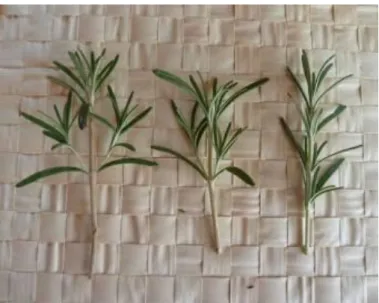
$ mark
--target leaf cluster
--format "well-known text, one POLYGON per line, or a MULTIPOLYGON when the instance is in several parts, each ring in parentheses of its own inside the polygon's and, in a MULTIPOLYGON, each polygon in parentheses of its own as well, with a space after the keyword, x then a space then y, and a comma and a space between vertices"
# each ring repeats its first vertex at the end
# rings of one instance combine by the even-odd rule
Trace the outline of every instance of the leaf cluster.
POLYGON ((310 204, 314 203, 315 199, 321 195, 328 192, 337 190, 341 188, 333 185, 326 185, 331 176, 335 173, 344 161, 343 157, 334 157, 345 152, 359 148, 363 145, 358 145, 342 149, 327 156, 321 157, 323 151, 329 142, 326 140, 320 143, 316 140, 318 135, 328 123, 336 119, 346 109, 346 105, 338 104, 331 113, 325 114, 320 102, 325 95, 342 82, 353 75, 348 75, 336 81, 325 89, 321 89, 325 80, 333 65, 331 62, 335 56, 332 56, 327 59, 316 73, 311 71, 310 65, 307 54, 304 50, 302 53, 302 65, 306 83, 304 88, 289 67, 287 68, 290 78, 294 82, 302 97, 303 102, 303 106, 296 105, 304 127, 301 143, 297 140, 285 121, 281 116, 280 121, 281 125, 287 137, 299 156, 302 168, 303 182, 305 186, 307 199, 304 203, 310 204))
POLYGON ((94 106, 96 98, 117 64, 119 55, 108 61, 105 60, 106 49, 104 49, 98 57, 92 50, 87 57, 80 48, 73 52, 68 52, 73 68, 72 70, 67 66, 56 61, 53 62, 57 69, 64 74, 65 79, 53 77, 48 77, 55 83, 69 90, 67 100, 62 111, 59 111, 58 107, 54 104, 55 118, 41 112, 41 117, 29 114, 21 111, 20 115, 34 124, 42 128, 43 134, 56 142, 50 150, 53 150, 59 147, 67 147, 77 156, 83 167, 66 166, 52 167, 35 173, 27 177, 16 184, 17 187, 24 186, 45 177, 65 172, 81 172, 88 173, 88 169, 83 166, 85 166, 80 156, 69 142, 70 136, 70 132, 75 121, 82 131, 87 125, 88 119, 95 119, 112 130, 112 138, 107 153, 105 161, 97 168, 98 172, 115 165, 131 164, 148 165, 150 166, 158 164, 156 162, 138 158, 122 157, 112 161, 107 161, 111 155, 115 147, 122 147, 131 151, 136 151, 134 146, 126 142, 122 142, 122 137, 128 130, 145 117, 151 110, 151 106, 141 112, 137 112, 138 105, 131 106, 133 95, 132 91, 124 108, 119 108, 116 96, 110 85, 107 86, 107 97, 113 109, 116 123, 114 124, 94 111, 94 106), (74 100, 78 100, 80 106, 73 115, 73 104, 74 100))
MULTIPOLYGON (((239 168, 234 166, 229 166, 219 170, 219 164, 234 144, 245 129, 243 127, 232 131, 232 122, 228 123, 225 129, 221 128, 220 119, 228 107, 239 97, 262 85, 269 80, 264 78, 257 81, 235 91, 234 90, 238 83, 233 80, 219 86, 217 78, 213 79, 212 84, 212 89, 208 90, 205 82, 199 72, 197 82, 191 74, 188 82, 169 72, 155 68, 153 72, 156 76, 174 85, 184 92, 188 94, 193 98, 194 102, 189 119, 185 118, 182 113, 173 100, 171 100, 171 107, 177 121, 193 149, 196 157, 195 161, 191 160, 178 152, 174 150, 163 146, 153 145, 152 148, 173 155, 186 163, 198 172, 204 180, 209 181, 215 180, 219 175, 226 171, 234 175, 249 185, 253 186, 254 182, 249 175, 239 168), (207 142, 211 144, 215 152, 212 168, 205 168, 200 158, 200 144, 202 140, 208 140, 207 142)), ((209 162, 213 159, 207 159, 209 162)))

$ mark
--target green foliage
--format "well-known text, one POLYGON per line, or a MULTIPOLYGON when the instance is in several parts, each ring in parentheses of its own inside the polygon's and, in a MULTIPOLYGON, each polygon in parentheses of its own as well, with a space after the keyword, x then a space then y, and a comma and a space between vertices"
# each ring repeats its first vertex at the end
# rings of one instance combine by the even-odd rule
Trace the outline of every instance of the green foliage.
MULTIPOLYGON (((314 196, 319 194, 325 188, 324 186, 330 178, 337 170, 343 162, 343 158, 339 158, 335 160, 330 164, 323 165, 325 161, 331 157, 353 149, 359 148, 363 145, 358 145, 343 149, 328 156, 320 159, 320 155, 323 148, 327 145, 327 141, 323 141, 319 147, 317 142, 317 136, 324 128, 328 123, 336 119, 347 107, 338 103, 337 107, 328 115, 323 115, 323 110, 320 106, 320 101, 326 94, 351 75, 349 75, 335 82, 323 91, 320 88, 328 73, 333 65, 331 62, 334 56, 329 57, 316 74, 310 70, 310 66, 306 51, 302 52, 302 61, 303 69, 306 80, 306 88, 302 87, 298 80, 288 67, 289 74, 302 95, 304 103, 304 107, 298 107, 304 127, 304 138, 302 142, 297 141, 283 118, 280 118, 280 122, 284 131, 290 142, 298 154, 302 165, 305 182, 305 188, 308 189, 307 195, 307 203, 314 203, 314 196), (307 183, 313 183, 318 186, 313 186, 307 183), (323 170, 323 173, 315 173, 321 170, 323 170)), ((334 185, 333 189, 338 189, 334 185)))
POLYGON ((16 187, 21 187, 37 181, 40 179, 57 174, 63 173, 66 172, 85 172, 85 171, 77 167, 65 166, 67 167, 54 167, 45 169, 31 175, 16 184, 16 187))
MULTIPOLYGON (((303 182, 305 192, 304 205, 304 209, 306 213, 306 220, 308 221, 308 211, 318 197, 326 193, 340 189, 341 188, 333 185, 327 185, 328 182, 345 160, 342 157, 334 159, 328 163, 328 159, 354 149, 360 148, 363 145, 358 145, 342 149, 325 157, 321 158, 321 153, 328 143, 327 139, 319 144, 317 139, 319 134, 325 127, 330 122, 334 120, 345 111, 346 106, 339 103, 330 114, 324 115, 320 102, 325 95, 343 81, 353 75, 345 76, 332 84, 324 90, 321 89, 323 83, 333 65, 332 62, 334 55, 327 59, 316 73, 311 70, 307 55, 304 50, 302 53, 302 66, 306 81, 305 88, 300 83, 300 82, 288 67, 289 77, 293 80, 303 99, 303 106, 297 106, 303 125, 303 134, 301 142, 297 140, 283 118, 280 118, 280 123, 287 138, 299 156, 302 168, 303 182)), ((307 242, 308 230, 306 237, 305 252, 307 252, 307 242)), ((305 226, 310 226, 307 221, 305 226)))
POLYGON ((69 90, 66 102, 62 111, 54 104, 55 118, 41 112, 41 117, 22 112, 19 114, 34 124, 42 128, 43 134, 51 139, 55 142, 51 149, 54 150, 59 147, 65 147, 72 151, 79 160, 81 164, 82 168, 76 167, 55 167, 40 171, 24 179, 17 183, 17 187, 24 186, 49 176, 67 171, 88 173, 88 169, 85 166, 80 156, 69 142, 71 129, 76 120, 79 129, 83 130, 88 124, 90 118, 96 120, 104 125, 112 131, 112 138, 107 153, 105 161, 99 165, 98 172, 106 168, 117 165, 131 164, 148 165, 156 165, 156 162, 137 158, 122 157, 113 161, 107 162, 115 147, 121 147, 132 152, 136 150, 134 146, 126 142, 122 142, 122 136, 137 123, 147 116, 151 109, 150 107, 136 114, 137 105, 130 108, 133 96, 133 91, 130 95, 125 107, 121 109, 119 108, 116 96, 111 87, 107 87, 108 94, 107 97, 114 112, 116 123, 115 125, 94 111, 94 105, 100 91, 113 71, 118 61, 118 55, 109 61, 105 60, 106 49, 104 49, 98 57, 92 50, 87 56, 79 49, 73 52, 68 52, 73 68, 72 70, 67 66, 58 62, 53 62, 57 69, 65 76, 64 79, 53 77, 49 77, 52 81, 69 90), (79 108, 73 116, 73 103, 75 99, 79 101, 79 108))
MULTIPOLYGON (((188 164, 200 174, 205 181, 213 181, 223 172, 228 171, 240 179, 246 184, 253 185, 254 183, 250 176, 249 176, 240 169, 232 166, 227 169, 223 169, 219 170, 219 163, 223 159, 245 129, 239 128, 233 131, 230 122, 224 130, 220 125, 220 119, 227 108, 239 97, 257 88, 267 82, 269 78, 264 78, 259 80, 233 92, 238 83, 233 81, 230 81, 222 85, 218 86, 217 79, 213 80, 211 93, 207 89, 204 81, 199 73, 199 82, 196 82, 193 76, 189 76, 189 83, 173 74, 162 70, 156 69, 152 71, 156 76, 174 85, 184 92, 189 94, 195 101, 193 105, 190 118, 187 121, 173 100, 171 100, 171 107, 177 121, 191 145, 196 156, 196 161, 193 161, 176 151, 165 147, 155 145, 151 148, 173 155, 188 164), (214 157, 214 162, 206 169, 200 159, 200 143, 202 140, 207 141, 215 152, 214 157)), ((207 163, 212 162, 213 154, 207 158, 207 163)))

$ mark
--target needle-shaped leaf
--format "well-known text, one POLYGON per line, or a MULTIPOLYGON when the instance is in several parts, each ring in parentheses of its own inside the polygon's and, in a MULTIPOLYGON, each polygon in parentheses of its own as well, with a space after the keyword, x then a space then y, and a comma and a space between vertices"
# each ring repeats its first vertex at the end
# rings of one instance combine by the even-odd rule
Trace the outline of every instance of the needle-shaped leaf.
POLYGON ((315 153, 316 155, 316 160, 315 166, 317 166, 319 162, 320 161, 316 161, 319 159, 319 155, 320 156, 322 151, 326 146, 328 142, 326 139, 318 148, 317 146, 317 149, 315 153))
POLYGON ((309 202, 310 204, 314 204, 314 203, 318 197, 329 192, 335 191, 343 189, 343 187, 329 186, 327 187, 326 187, 317 192, 311 199, 309 202))
POLYGON ((54 175, 66 172, 86 172, 82 169, 77 167, 67 166, 57 166, 59 167, 54 167, 45 169, 35 173, 25 178, 16 184, 16 187, 22 187, 37 181, 43 178, 54 175))
POLYGON ((281 116, 280 118, 280 123, 285 133, 291 144, 297 152, 298 153, 303 164, 307 163, 306 162, 306 157, 305 153, 303 149, 295 138, 292 132, 285 121, 281 116))
POLYGON ((221 111, 222 112, 235 100, 241 96, 247 93, 269 81, 269 78, 262 78, 260 79, 247 85, 236 92, 225 101, 222 106, 221 111))
POLYGON ((237 140, 238 138, 247 128, 246 127, 244 128, 238 128, 230 138, 228 142, 224 145, 222 150, 221 157, 224 157, 228 152, 237 140))
POLYGON ((117 165, 133 164, 137 165, 150 166, 154 166, 159 165, 154 161, 152 161, 140 158, 123 158, 115 160, 106 163, 99 167, 98 172, 99 172, 109 167, 117 165))
POLYGON ((56 105, 53 106, 53 107, 58 120, 61 125, 64 125, 63 122, 62 118, 58 109, 56 105))
POLYGON ((79 47, 77 50, 77 52, 80 56, 81 57, 81 61, 84 62, 84 63, 89 71, 90 69, 90 64, 88 60, 86 55, 84 53, 79 47))
POLYGON ((77 91, 75 87, 60 79, 52 76, 48 76, 48 79, 58 85, 72 91, 81 102, 81 103, 85 103, 85 100, 81 94, 77 91))
POLYGON ((331 121, 333 120, 343 112, 346 108, 346 106, 344 105, 339 104, 334 111, 327 116, 318 124, 317 131, 319 131, 327 124, 331 121))
POLYGON ((136 116, 121 129, 121 134, 125 133, 126 131, 134 125, 145 117, 152 109, 152 107, 149 107, 143 111, 136 116))
POLYGON ((198 107, 198 103, 194 103, 191 113, 190 126, 191 129, 193 130, 195 126, 197 111, 198 107))
POLYGON ((70 90, 63 110, 63 122, 65 126, 66 131, 68 131, 69 127, 70 120, 71 116, 72 100, 72 90, 70 90))
POLYGON ((121 115, 119 107, 117 101, 117 99, 114 93, 112 88, 108 84, 107 88, 108 94, 109 99, 111 100, 112 106, 115 116, 117 125, 118 125, 121 119, 121 115))
POLYGON ((338 80, 331 85, 322 93, 321 94, 316 100, 315 102, 316 104, 330 91, 342 82, 347 79, 351 77, 353 75, 351 74, 349 75, 348 75, 338 80))
POLYGON ((206 118, 204 118, 198 125, 195 131, 194 140, 195 138, 195 146, 197 149, 199 145, 202 138, 204 134, 206 129, 207 129, 208 122, 206 118))
POLYGON ((84 84, 79 77, 72 72, 68 67, 56 61, 53 61, 54 65, 64 73, 76 84, 82 89, 85 90, 85 88, 84 84))
POLYGON ((309 105, 309 101, 307 96, 302 86, 297 78, 289 67, 287 67, 287 70, 290 76, 290 77, 295 84, 297 88, 300 92, 304 100, 308 107, 309 105))
POLYGON ((168 148, 161 146, 156 145, 152 145, 151 148, 156 150, 170 154, 185 162, 186 163, 198 172, 205 180, 209 178, 208 177, 204 171, 196 164, 194 163, 186 157, 175 151, 169 148, 168 148))
POLYGON ((347 148, 342 149, 327 156, 326 156, 318 161, 318 165, 319 164, 328 159, 335 156, 352 150, 360 148, 364 145, 360 144, 358 145, 357 145, 347 148))
POLYGON ((122 147, 135 152, 136 151, 135 147, 131 144, 124 142, 120 142, 122 143, 118 143, 114 144, 113 148, 114 147, 122 147))
POLYGON ((193 88, 197 95, 196 101, 201 103, 204 108, 206 108, 206 102, 203 94, 199 88, 197 84, 192 75, 190 75, 189 78, 191 84, 193 88))
POLYGON ((28 114, 24 112, 20 112, 20 115, 31 122, 41 127, 46 130, 51 131, 49 132, 59 134, 63 136, 64 136, 64 133, 63 133, 58 129, 50 124, 32 115, 28 114))
POLYGON ((316 81, 316 91, 319 87, 319 86, 322 82, 330 69, 333 65, 334 64, 330 63, 335 57, 337 55, 332 55, 323 63, 319 70, 317 74, 316 81))
POLYGON ((74 66, 77 71, 79 75, 78 75, 82 82, 83 82, 84 86, 87 85, 87 76, 85 67, 79 56, 77 52, 71 52, 69 51, 68 53, 72 62, 73 62, 74 66))
POLYGON ((331 63, 328 65, 321 71, 320 72, 316 79, 316 88, 315 86, 316 92, 319 89, 320 85, 323 81, 332 67, 333 67, 333 64, 331 63))
POLYGON ((222 173, 222 172, 227 171, 238 178, 242 181, 248 185, 252 186, 256 185, 255 184, 252 178, 245 172, 241 169, 237 167, 233 166, 229 166, 220 170, 216 175, 216 177, 222 173))
POLYGON ((324 169, 319 178, 317 182, 316 188, 316 192, 320 191, 333 174, 335 173, 344 161, 344 158, 339 158, 335 159, 324 169))
POLYGON ((46 130, 45 131, 44 129, 43 134, 46 136, 50 138, 55 141, 59 142, 60 143, 67 143, 67 142, 66 138, 61 135, 58 133, 51 132, 46 130))
POLYGON ((303 49, 302 53, 302 57, 301 57, 304 74, 307 82, 308 90, 308 97, 311 102, 312 92, 312 81, 311 77, 310 66, 309 62, 308 57, 305 51, 303 49))
POLYGON ((175 85, 183 91, 191 95, 196 98, 196 92, 191 88, 189 84, 180 78, 173 74, 169 72, 163 70, 157 69, 153 69, 153 72, 157 77, 169 82, 175 85))
POLYGON ((119 55, 115 55, 117 56, 107 64, 98 75, 97 77, 97 81, 95 89, 95 91, 98 91, 102 85, 109 76, 110 74, 114 69, 117 64, 119 59, 119 55))
POLYGON ((54 144, 51 148, 51 152, 52 151, 56 149, 61 146, 66 145, 63 143, 56 143, 58 144, 54 144))
POLYGON ((121 115, 121 120, 124 120, 127 116, 128 114, 132 112, 133 111, 128 112, 128 110, 129 108, 134 95, 134 91, 132 91, 129 96, 125 106, 121 115))
POLYGON ((170 101, 171 108, 178 123, 182 128, 190 139, 192 138, 192 135, 190 130, 183 116, 173 100, 170 101))
POLYGON ((114 131, 115 129, 115 127, 105 118, 93 112, 90 112, 90 115, 94 117, 97 120, 106 126, 114 131))

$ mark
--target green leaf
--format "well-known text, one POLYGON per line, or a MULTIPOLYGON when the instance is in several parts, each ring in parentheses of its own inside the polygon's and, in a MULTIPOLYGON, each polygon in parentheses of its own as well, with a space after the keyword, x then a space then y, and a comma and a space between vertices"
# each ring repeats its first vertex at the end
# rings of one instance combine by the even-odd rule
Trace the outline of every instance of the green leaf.
POLYGON ((52 151, 61 146, 66 145, 63 143, 56 143, 58 144, 54 144, 51 148, 51 152, 52 151))
POLYGON ((329 72, 333 65, 331 62, 330 64, 325 67, 326 68, 322 70, 318 75, 316 79, 316 91, 318 90, 321 84, 325 78, 328 72, 329 72))
POLYGON ((107 64, 98 75, 96 80, 97 80, 95 91, 98 91, 103 83, 108 78, 110 74, 114 69, 117 64, 119 59, 119 55, 115 55, 117 56, 107 64))
POLYGON ((86 172, 82 169, 77 167, 67 166, 57 166, 59 167, 54 167, 45 169, 35 173, 22 180, 16 184, 16 187, 21 187, 27 185, 36 181, 43 178, 57 174, 67 172, 86 172))
POLYGON ((46 122, 32 115, 28 114, 24 112, 20 112, 20 115, 31 122, 54 134, 60 135, 64 137, 66 135, 63 133, 58 129, 46 122))
POLYGON ((53 106, 53 107, 58 120, 63 127, 64 125, 62 118, 56 105, 53 106))
POLYGON ((336 191, 344 188, 342 187, 341 187, 330 186, 326 187, 317 192, 311 199, 309 202, 310 204, 314 203, 317 198, 322 195, 329 192, 336 191))
POLYGON ((143 111, 135 117, 128 123, 122 128, 121 133, 122 134, 128 130, 128 129, 141 120, 152 110, 152 107, 149 107, 143 111))
POLYGON ((173 100, 170 101, 171 108, 178 123, 182 128, 185 132, 187 136, 191 139, 192 139, 192 135, 190 130, 180 111, 173 100))
POLYGON ((309 106, 309 102, 308 98, 305 93, 303 88, 299 81, 289 67, 287 67, 287 70, 290 76, 290 77, 294 82, 296 86, 300 92, 307 106, 309 106))
POLYGON ((291 144, 297 152, 300 157, 301 160, 303 165, 305 165, 306 161, 306 156, 304 151, 300 145, 296 140, 292 132, 285 121, 281 116, 279 119, 282 127, 291 144))
POLYGON ((316 80, 316 91, 319 87, 319 86, 322 82, 330 69, 333 65, 332 63, 328 63, 337 55, 332 55, 326 60, 320 68, 317 75, 316 80))
POLYGON ((121 119, 121 115, 119 107, 117 103, 117 99, 111 87, 111 86, 108 85, 107 87, 109 99, 111 100, 112 106, 115 116, 117 125, 119 125, 119 123, 121 119))
POLYGON ((312 94, 312 84, 311 75, 310 66, 309 62, 308 57, 305 51, 303 49, 302 53, 302 57, 301 57, 303 69, 307 83, 308 89, 308 97, 311 102, 312 94))
POLYGON ((134 95, 134 91, 132 91, 129 96, 125 106, 121 115, 121 119, 122 121, 127 117, 128 113, 129 115, 128 110, 134 95))
POLYGON ((66 131, 70 130, 69 129, 69 124, 71 115, 72 101, 72 90, 70 90, 68 94, 67 100, 65 106, 64 105, 63 116, 63 122, 65 126, 66 131))
POLYGON ((317 160, 319 157, 322 151, 328 142, 326 139, 317 149, 316 152, 316 161, 315 166, 319 166, 318 165, 319 162, 317 160))
POLYGON ((78 119, 78 125, 81 130, 82 130, 86 127, 89 113, 90 105, 89 103, 84 103, 86 104, 82 104, 79 110, 78 119))
POLYGON ((72 91, 82 103, 84 103, 86 102, 84 98, 78 92, 75 88, 75 87, 58 78, 52 76, 48 76, 48 79, 53 82, 67 89, 72 91))
POLYGON ((191 95, 195 98, 197 97, 196 93, 185 81, 173 74, 163 70, 157 69, 153 69, 153 72, 157 77, 162 79, 173 84, 179 88, 183 91, 191 95))
POLYGON ((229 134, 229 133, 231 129, 231 124, 233 123, 229 122, 223 136, 221 144, 222 148, 225 147, 229 134))
POLYGON ((320 177, 317 182, 316 189, 317 192, 322 189, 322 188, 330 178, 338 169, 344 161, 344 158, 338 158, 334 160, 333 160, 325 169, 320 176, 320 177))
POLYGON ((327 116, 318 124, 317 128, 317 132, 321 130, 325 125, 334 119, 343 112, 346 108, 346 106, 344 105, 338 104, 336 108, 332 113, 327 116))
POLYGON ((74 81, 74 83, 78 85, 78 86, 85 91, 85 87, 83 82, 67 67, 64 65, 56 61, 53 61, 53 64, 64 73, 74 81))
POLYGON ((352 76, 352 74, 348 75, 338 80, 331 85, 316 99, 315 104, 316 104, 331 90, 339 84, 348 78, 352 76))
POLYGON ((197 111, 198 107, 198 103, 194 103, 194 105, 191 112, 191 119, 190 126, 191 130, 193 130, 195 126, 196 118, 197 111))
POLYGON ((223 147, 223 149, 221 153, 220 158, 224 157, 234 144, 238 138, 247 128, 246 127, 244 128, 238 128, 234 133, 229 140, 223 147))
POLYGON ((219 110, 222 112, 235 100, 239 97, 260 86, 264 84, 268 81, 269 81, 269 78, 263 78, 247 85, 236 92, 224 102, 222 108, 219 110))
POLYGON ((68 53, 73 63, 75 68, 78 72, 79 74, 79 78, 82 80, 84 85, 86 85, 87 79, 85 68, 77 52, 73 52, 69 51, 68 53))
POLYGON ((114 131, 115 129, 115 128, 108 120, 103 117, 100 116, 93 112, 90 112, 90 115, 94 117, 97 120, 114 131))
POLYGON ((227 171, 238 178, 242 181, 248 185, 252 186, 256 185, 255 184, 252 178, 246 173, 241 169, 237 167, 233 166, 229 166, 227 167, 222 169, 215 175, 217 176, 221 174, 222 172, 227 171))
POLYGON ((165 147, 154 145, 152 145, 151 148, 159 151, 167 153, 173 155, 186 163, 194 169, 202 176, 204 180, 207 180, 208 178, 206 174, 198 165, 194 163, 190 160, 184 156, 177 152, 171 149, 165 147))
POLYGON ((189 78, 190 82, 192 85, 197 95, 196 101, 201 103, 204 108, 208 107, 206 103, 203 95, 199 88, 192 75, 190 75, 189 78))
POLYGON ((318 165, 319 164, 325 160, 337 155, 341 154, 342 153, 349 152, 347 151, 353 150, 359 148, 363 146, 362 144, 358 144, 360 145, 356 145, 348 148, 342 149, 327 156, 326 156, 318 161, 318 165))
POLYGON ((112 147, 118 147, 116 146, 123 147, 130 150, 135 152, 136 150, 134 146, 130 144, 125 142, 126 143, 117 143, 112 147))
POLYGON ((46 136, 50 138, 55 141, 59 142, 60 143, 67 143, 67 142, 66 138, 62 136, 58 133, 53 133, 49 131, 44 130, 43 133, 46 136))
POLYGON ((195 147, 198 148, 199 145, 202 138, 204 134, 206 129, 207 129, 208 122, 206 118, 202 118, 204 119, 198 124, 198 126, 195 131, 194 138, 195 143, 195 147))
POLYGON ((152 161, 139 158, 122 158, 112 161, 108 162, 102 165, 98 170, 98 172, 99 172, 111 166, 119 165, 132 164, 148 166, 154 166, 159 165, 154 161, 152 161))
POLYGON ((106 48, 104 48, 99 56, 95 61, 95 65, 98 65, 100 61, 104 56, 106 53, 106 48))
POLYGON ((88 60, 86 55, 84 53, 79 47, 77 50, 77 52, 80 56, 81 57, 81 61, 83 61, 89 71, 90 69, 90 64, 88 60))

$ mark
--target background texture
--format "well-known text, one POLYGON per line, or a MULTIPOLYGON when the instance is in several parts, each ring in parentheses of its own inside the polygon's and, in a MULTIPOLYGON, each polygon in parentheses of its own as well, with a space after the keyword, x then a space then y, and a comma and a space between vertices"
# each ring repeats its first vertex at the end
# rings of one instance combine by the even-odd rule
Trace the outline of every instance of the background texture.
MULTIPOLYGON (((286 303, 372 303, 377 302, 378 247, 378 186, 377 182, 378 154, 378 6, 232 6, 42 6, 1 6, 0 22, 0 302, 25 303, 172 303, 286 303), (99 217, 100 231, 96 275, 91 282, 87 277, 89 250, 89 210, 87 181, 80 175, 62 175, 16 190, 14 182, 37 170, 56 164, 74 163, 74 158, 65 151, 50 152, 51 142, 43 137, 41 131, 18 116, 18 107, 31 113, 40 110, 52 113, 53 104, 63 104, 65 100, 62 90, 50 83, 45 76, 53 73, 52 60, 68 61, 67 51, 86 43, 96 49, 107 48, 109 56, 119 53, 121 57, 112 82, 123 104, 131 89, 135 91, 136 102, 154 108, 152 114, 127 135, 127 139, 136 144, 139 156, 156 158, 161 165, 155 168, 127 167, 106 171, 99 178, 99 217), (183 163, 149 149, 152 143, 173 146, 190 155, 168 105, 169 98, 174 98, 186 109, 190 103, 185 95, 154 77, 151 71, 154 66, 184 75, 200 70, 206 77, 217 76, 222 80, 236 79, 246 83, 268 75, 271 80, 259 90, 238 100, 229 113, 236 127, 247 126, 247 130, 227 159, 248 170, 258 185, 249 189, 227 175, 218 181, 223 246, 227 249, 218 257, 210 247, 208 206, 204 210, 202 182, 183 163), (300 182, 297 164, 278 123, 278 115, 286 116, 293 129, 299 129, 299 118, 287 93, 296 94, 285 73, 288 64, 298 75, 302 75, 300 57, 302 48, 307 50, 316 68, 330 55, 337 54, 330 81, 350 73, 355 75, 326 97, 325 106, 338 102, 349 106, 344 114, 328 127, 329 151, 361 143, 365 146, 346 155, 348 160, 332 181, 346 188, 320 200, 316 203, 314 226, 314 251, 308 256, 301 255, 299 248, 301 204, 297 194, 300 182)), ((87 153, 85 132, 75 132, 72 139, 83 155, 87 153)), ((103 156, 109 136, 99 127, 98 150, 100 160, 103 156)), ((97 109, 108 111, 103 101, 97 109)))

